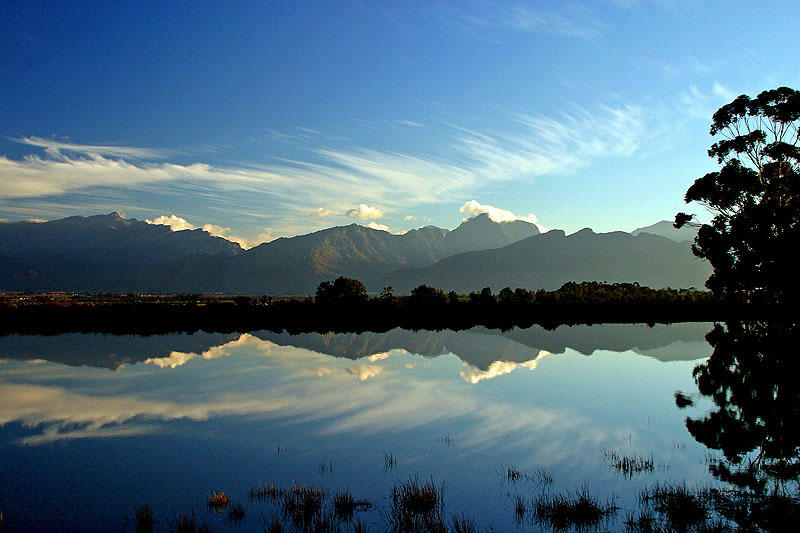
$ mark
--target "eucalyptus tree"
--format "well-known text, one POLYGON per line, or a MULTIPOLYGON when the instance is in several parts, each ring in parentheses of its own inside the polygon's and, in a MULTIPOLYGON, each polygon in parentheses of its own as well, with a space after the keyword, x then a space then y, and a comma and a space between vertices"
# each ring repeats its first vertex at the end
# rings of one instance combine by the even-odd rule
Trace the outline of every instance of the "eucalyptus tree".
MULTIPOLYGON (((800 92, 786 87, 761 92, 755 99, 742 95, 720 108, 713 116, 710 133, 717 138, 708 152, 721 166, 719 171, 711 172, 696 180, 685 195, 685 202, 698 202, 715 215, 709 224, 700 225, 693 249, 695 255, 707 259, 713 267, 713 273, 706 284, 714 293, 729 300, 782 303, 796 301, 800 296, 800 286, 795 257, 800 247, 800 105, 800 92)), ((694 224, 693 215, 677 213, 674 227, 680 228, 685 224, 694 224)))

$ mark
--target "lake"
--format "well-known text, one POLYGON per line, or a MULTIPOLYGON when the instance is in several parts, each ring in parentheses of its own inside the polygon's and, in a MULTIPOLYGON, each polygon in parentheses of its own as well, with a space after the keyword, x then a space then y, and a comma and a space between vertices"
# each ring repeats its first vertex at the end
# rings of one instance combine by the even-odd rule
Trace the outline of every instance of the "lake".
POLYGON ((218 531, 258 530, 278 519, 289 529, 293 522, 284 505, 295 486, 324 490, 323 511, 332 509, 333 496, 346 490, 356 499, 370 502, 354 511, 354 522, 338 523, 345 532, 357 523, 366 530, 384 531, 394 523, 392 490, 432 485, 441 497, 438 508, 443 518, 462 517, 482 531, 549 531, 561 527, 534 513, 535 503, 584 494, 609 510, 593 528, 621 532, 641 508, 640 493, 654 486, 723 487, 725 483, 708 470, 717 453, 699 442, 687 429, 687 417, 701 419, 713 410, 714 402, 698 394, 692 371, 713 353, 705 338, 712 323, 616 324, 506 330, 426 331, 393 330, 382 333, 343 334, 253 332, 240 334, 195 333, 145 336, 90 334, 0 337, 0 506, 5 531, 55 530, 135 530, 134 508, 150 505, 157 531, 175 530, 179 516, 218 531), (207 505, 211 494, 225 491, 229 506, 218 511, 207 505), (675 391, 689 395, 691 406, 677 408, 675 391))

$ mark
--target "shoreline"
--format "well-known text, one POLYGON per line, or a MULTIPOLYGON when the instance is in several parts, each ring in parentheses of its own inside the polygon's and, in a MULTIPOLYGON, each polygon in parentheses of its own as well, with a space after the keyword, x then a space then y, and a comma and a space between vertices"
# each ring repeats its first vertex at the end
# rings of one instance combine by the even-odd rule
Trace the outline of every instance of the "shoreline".
POLYGON ((797 316, 797 312, 779 305, 725 304, 716 302, 551 303, 475 303, 467 302, 422 304, 371 302, 348 304, 320 304, 301 301, 282 301, 265 305, 244 305, 233 302, 203 304, 183 303, 107 303, 72 305, 31 304, 16 306, 0 306, 0 335, 23 334, 50 335, 64 333, 90 332, 120 334, 153 334, 175 332, 244 332, 262 330, 297 332, 338 332, 387 331, 398 327, 413 330, 461 330, 479 326, 495 329, 525 328, 536 324, 550 329, 561 325, 615 323, 725 322, 735 320, 789 320, 797 316))

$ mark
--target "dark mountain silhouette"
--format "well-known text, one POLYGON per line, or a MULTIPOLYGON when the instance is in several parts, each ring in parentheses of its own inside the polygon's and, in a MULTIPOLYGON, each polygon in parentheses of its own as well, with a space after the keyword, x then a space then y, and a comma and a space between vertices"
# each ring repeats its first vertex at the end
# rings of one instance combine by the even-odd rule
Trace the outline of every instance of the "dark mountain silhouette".
POLYGON ((635 281, 649 286, 701 287, 709 272, 708 265, 692 256, 688 245, 645 233, 635 237, 621 232, 597 235, 588 229, 566 237, 560 230, 540 235, 535 225, 521 221, 497 223, 484 214, 467 220, 451 232, 431 225, 398 235, 353 224, 277 240, 243 251, 239 245, 199 230, 172 231, 169 227, 121 217, 118 213, 85 217, 76 216, 45 223, 24 222, 0 224, 0 290, 182 293, 313 294, 320 282, 343 276, 362 280, 369 290, 377 293, 384 286, 393 286, 399 295, 423 283, 466 293, 489 285, 498 290, 503 286, 554 289, 566 281, 635 281))
POLYGON ((188 258, 194 261, 212 261, 218 258, 236 256, 242 252, 239 245, 219 237, 214 237, 201 229, 173 231, 167 226, 151 224, 134 219, 126 219, 115 213, 87 217, 75 216, 43 223, 25 222, 0 224, 0 288, 8 290, 32 290, 125 291, 158 287, 158 281, 172 276, 161 267, 168 262, 188 258))
POLYGON ((492 220, 488 214, 484 213, 466 220, 455 229, 447 233, 445 237, 445 244, 448 255, 472 251, 499 248, 540 233, 536 225, 520 220, 504 222, 499 223, 492 220))
POLYGON ((662 236, 678 242, 682 242, 686 241, 690 242, 694 241, 698 231, 697 227, 684 226, 680 229, 676 229, 671 221, 660 221, 649 226, 635 229, 631 234, 636 236, 642 233, 647 233, 662 236))
POLYGON ((654 288, 671 287, 702 287, 710 272, 710 266, 693 255, 689 243, 680 243, 659 236, 648 234, 633 235, 622 232, 598 234, 587 228, 569 236, 559 229, 525 239, 499 249, 465 253, 449 257, 431 266, 417 269, 404 269, 384 278, 381 284, 393 286, 398 293, 406 292, 423 283, 444 289, 464 293, 488 286, 497 291, 506 286, 534 289, 541 288, 552 290, 569 281, 637 282, 654 288))

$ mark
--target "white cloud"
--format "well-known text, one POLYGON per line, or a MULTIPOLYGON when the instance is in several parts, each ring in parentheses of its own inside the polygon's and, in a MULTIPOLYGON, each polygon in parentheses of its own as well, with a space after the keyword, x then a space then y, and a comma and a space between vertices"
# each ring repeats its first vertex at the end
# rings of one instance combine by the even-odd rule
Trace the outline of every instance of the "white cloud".
POLYGON ((411 214, 404 216, 404 220, 408 221, 412 221, 415 220, 416 217, 413 215, 409 215, 411 214))
MULTIPOLYGON (((239 244, 243 249, 248 249, 258 245, 276 239, 270 228, 265 228, 264 231, 252 239, 243 238, 232 234, 230 228, 208 223, 199 227, 212 236, 220 237, 232 242, 239 244)), ((159 225, 168 225, 173 231, 192 230, 199 228, 194 225, 182 218, 173 214, 171 215, 164 215, 154 218, 153 220, 145 219, 146 223, 159 225)))
POLYGON ((526 216, 519 216, 510 211, 480 203, 474 200, 470 200, 460 208, 460 212, 472 216, 476 216, 484 213, 488 214, 490 219, 496 222, 506 222, 519 220, 535 224, 542 233, 549 230, 538 223, 537 217, 531 213, 526 216))
MULTIPOLYGON (((322 217, 345 213, 361 220, 383 219, 385 213, 424 204, 469 199, 478 187, 493 182, 572 174, 599 158, 628 157, 636 151, 645 131, 642 111, 633 105, 616 108, 602 107, 593 112, 579 109, 553 117, 507 113, 504 131, 480 132, 450 124, 443 144, 448 157, 376 150, 358 147, 345 151, 304 146, 315 160, 285 160, 261 166, 218 166, 202 163, 180 164, 162 161, 166 153, 137 147, 79 145, 32 138, 17 139, 22 144, 44 148, 44 154, 32 154, 17 160, 0 155, 0 200, 30 198, 45 201, 44 197, 80 193, 95 199, 111 196, 126 197, 131 189, 157 195, 181 187, 202 195, 202 203, 230 208, 232 203, 270 219, 270 228, 282 235, 319 230, 322 217), (354 197, 363 202, 358 208, 350 209, 354 197), (325 198, 327 207, 319 207, 320 198, 325 198)), ((231 230, 219 227, 216 233, 251 247, 256 240, 233 235, 231 230)), ((325 142, 316 138, 302 142, 325 142)), ((141 211, 143 206, 130 206, 141 211)))
POLYGON ((368 227, 372 229, 385 231, 391 233, 391 230, 387 225, 379 224, 373 221, 371 221, 368 225, 368 227))
POLYGON ((197 229, 197 227, 182 218, 173 214, 171 215, 164 215, 157 217, 153 220, 145 219, 148 224, 161 225, 168 225, 173 231, 190 230, 197 229))
POLYGON ((326 209, 320 207, 313 211, 309 214, 310 216, 321 217, 326 217, 334 215, 336 213, 332 210, 326 209))
POLYGON ((535 358, 523 363, 519 363, 504 361, 493 361, 485 371, 478 368, 465 362, 462 365, 466 368, 460 372, 461 377, 465 379, 468 383, 476 384, 484 380, 493 378, 510 373, 519 368, 526 368, 530 370, 535 370, 540 360, 551 353, 542 349, 535 358))
POLYGON ((718 83, 714 83, 712 90, 713 94, 719 97, 728 102, 734 100, 737 96, 735 93, 726 87, 718 83))
POLYGON ((363 220, 382 219, 384 215, 380 209, 362 203, 356 208, 351 209, 346 212, 346 216, 363 220))
POLYGON ((87 154, 97 156, 105 156, 138 159, 160 159, 165 157, 169 154, 163 150, 134 147, 129 147, 110 145, 84 145, 58 141, 32 136, 15 139, 19 143, 42 148, 50 156, 56 158, 64 158, 66 153, 74 153, 87 154))
POLYGON ((377 365, 362 364, 351 366, 346 369, 347 373, 357 376, 360 381, 364 381, 368 379, 376 376, 383 372, 383 367, 377 365))

